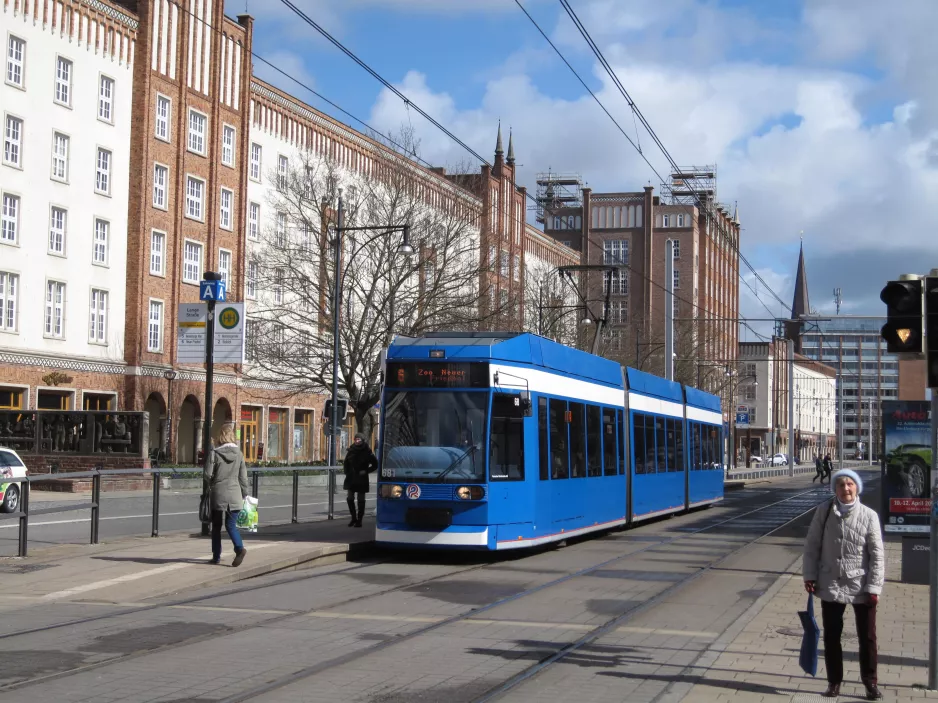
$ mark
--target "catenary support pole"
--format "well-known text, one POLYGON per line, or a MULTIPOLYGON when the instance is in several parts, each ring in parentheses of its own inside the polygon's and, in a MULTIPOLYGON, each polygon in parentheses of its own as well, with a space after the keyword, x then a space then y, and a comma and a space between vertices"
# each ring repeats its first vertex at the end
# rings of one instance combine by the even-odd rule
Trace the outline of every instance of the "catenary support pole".
POLYGON ((938 511, 938 443, 938 388, 932 388, 931 393, 931 421, 930 425, 931 437, 932 467, 931 473, 932 485, 932 504, 931 513, 929 567, 930 576, 929 617, 929 662, 928 689, 938 690, 938 511))
MULTIPOLYGON (((203 468, 204 474, 210 476, 212 472, 213 455, 211 441, 211 436, 213 412, 213 384, 214 362, 214 333, 216 300, 207 300, 206 333, 206 370, 205 403, 203 410, 203 437, 202 441, 203 453, 203 468)), ((201 535, 205 536, 209 535, 209 523, 202 523, 201 535)), ((211 272, 205 272, 205 280, 219 280, 210 276, 211 272)))
POLYGON ((842 370, 838 372, 837 381, 838 402, 837 419, 837 437, 838 447, 837 451, 838 457, 838 470, 842 470, 844 467, 844 401, 843 376, 842 370))
POLYGON ((788 454, 789 476, 794 477, 795 434, 794 397, 794 364, 795 358, 794 341, 790 339, 787 341, 788 361, 788 454))
POLYGON ((673 327, 674 293, 674 256, 673 252, 674 240, 668 239, 665 243, 665 284, 666 288, 665 299, 665 379, 674 381, 674 331, 673 327))
POLYGON ((870 398, 869 403, 868 419, 869 423, 868 442, 868 463, 871 467, 873 464, 873 442, 874 438, 873 423, 873 400, 870 398))
MULTIPOLYGON (((337 221, 334 240, 334 276, 333 299, 333 350, 331 404, 331 415, 329 423, 329 466, 337 466, 338 406, 339 340, 339 333, 340 329, 339 318, 341 307, 341 244, 344 213, 342 190, 338 191, 337 221)), ((330 470, 328 476, 328 519, 334 519, 334 497, 336 486, 336 475, 334 470, 330 470)))

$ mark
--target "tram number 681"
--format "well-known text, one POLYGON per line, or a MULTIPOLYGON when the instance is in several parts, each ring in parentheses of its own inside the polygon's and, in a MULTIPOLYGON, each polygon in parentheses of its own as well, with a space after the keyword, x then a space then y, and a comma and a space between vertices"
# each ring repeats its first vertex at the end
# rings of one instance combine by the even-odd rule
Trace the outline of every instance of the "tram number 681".
POLYGON ((395 478, 395 469, 390 469, 384 468, 386 469, 382 469, 381 474, 383 478, 395 478))

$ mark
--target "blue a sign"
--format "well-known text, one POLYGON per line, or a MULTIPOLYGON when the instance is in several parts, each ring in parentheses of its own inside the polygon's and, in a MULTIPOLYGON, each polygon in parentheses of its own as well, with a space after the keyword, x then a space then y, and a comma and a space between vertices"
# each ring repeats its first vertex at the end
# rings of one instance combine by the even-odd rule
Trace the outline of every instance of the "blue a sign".
POLYGON ((748 412, 736 412, 736 426, 748 426, 750 421, 748 412))
POLYGON ((205 301, 211 301, 222 302, 226 300, 226 287, 224 281, 204 280, 200 282, 200 300, 205 301))

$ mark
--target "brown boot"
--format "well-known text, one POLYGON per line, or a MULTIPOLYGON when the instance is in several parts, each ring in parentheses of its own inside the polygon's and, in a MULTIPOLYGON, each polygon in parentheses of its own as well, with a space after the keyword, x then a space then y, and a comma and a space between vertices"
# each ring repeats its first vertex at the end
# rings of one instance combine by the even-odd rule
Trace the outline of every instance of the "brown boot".
POLYGON ((840 684, 829 684, 829 685, 823 696, 829 698, 837 698, 840 693, 840 684))

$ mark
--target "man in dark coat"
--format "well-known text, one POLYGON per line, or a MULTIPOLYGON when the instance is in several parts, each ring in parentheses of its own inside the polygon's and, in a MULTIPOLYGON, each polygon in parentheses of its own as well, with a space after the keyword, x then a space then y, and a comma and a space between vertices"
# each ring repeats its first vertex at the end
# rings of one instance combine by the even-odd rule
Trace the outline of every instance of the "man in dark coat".
POLYGON ((823 483, 824 478, 828 478, 828 482, 830 485, 833 466, 832 459, 830 453, 827 453, 823 460, 823 475, 821 479, 820 483, 823 483))
POLYGON ((816 453, 815 457, 816 475, 812 479, 812 483, 819 478, 823 479, 824 476, 822 460, 820 453, 816 453))
POLYGON ((351 516, 350 527, 362 527, 362 521, 365 510, 365 495, 370 490, 369 474, 377 469, 377 460, 374 454, 366 442, 363 434, 359 433, 355 435, 353 445, 347 450, 343 464, 345 478, 343 487, 347 492, 347 502, 351 516), (355 507, 355 497, 356 493, 358 502, 357 513, 355 507))

